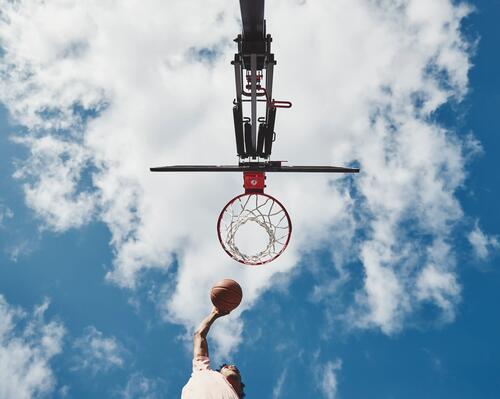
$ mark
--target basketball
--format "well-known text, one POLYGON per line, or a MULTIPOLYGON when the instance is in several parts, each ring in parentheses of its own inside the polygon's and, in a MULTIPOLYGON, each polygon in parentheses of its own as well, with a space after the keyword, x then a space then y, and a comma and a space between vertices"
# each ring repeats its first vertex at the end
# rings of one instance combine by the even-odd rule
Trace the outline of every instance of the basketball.
POLYGON ((211 292, 211 300, 214 306, 220 310, 224 312, 229 312, 235 309, 241 303, 242 297, 242 290, 240 285, 235 281, 231 279, 225 279, 218 282, 212 287, 211 292))

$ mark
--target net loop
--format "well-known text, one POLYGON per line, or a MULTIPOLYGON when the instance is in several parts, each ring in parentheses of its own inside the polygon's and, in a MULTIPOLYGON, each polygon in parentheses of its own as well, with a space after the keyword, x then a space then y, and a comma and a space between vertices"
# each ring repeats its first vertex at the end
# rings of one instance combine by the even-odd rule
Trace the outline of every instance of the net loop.
POLYGON ((234 198, 224 207, 219 217, 218 224, 218 234, 221 244, 226 252, 238 262, 249 265, 259 265, 270 262, 278 257, 286 248, 290 239, 291 231, 292 227, 290 218, 284 206, 277 200, 268 194, 260 193, 245 193, 234 198), (249 223, 255 223, 266 237, 267 244, 262 248, 251 254, 246 253, 238 247, 238 234, 243 226, 249 223))

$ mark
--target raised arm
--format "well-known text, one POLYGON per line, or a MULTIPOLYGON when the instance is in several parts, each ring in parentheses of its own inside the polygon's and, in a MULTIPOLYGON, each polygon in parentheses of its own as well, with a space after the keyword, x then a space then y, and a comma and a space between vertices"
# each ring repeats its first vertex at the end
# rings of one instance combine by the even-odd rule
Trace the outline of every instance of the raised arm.
POLYGON ((193 357, 195 358, 201 356, 209 356, 207 340, 206 338, 210 328, 214 321, 218 318, 227 314, 222 312, 214 307, 211 312, 200 324, 196 330, 194 334, 194 340, 193 357))

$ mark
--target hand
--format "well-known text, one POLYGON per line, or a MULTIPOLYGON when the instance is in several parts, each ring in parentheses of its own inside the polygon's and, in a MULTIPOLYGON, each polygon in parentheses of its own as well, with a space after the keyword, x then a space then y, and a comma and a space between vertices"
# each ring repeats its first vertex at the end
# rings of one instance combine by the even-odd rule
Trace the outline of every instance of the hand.
POLYGON ((212 314, 216 317, 221 317, 229 314, 231 312, 229 311, 225 311, 221 310, 214 306, 212 310, 212 314))

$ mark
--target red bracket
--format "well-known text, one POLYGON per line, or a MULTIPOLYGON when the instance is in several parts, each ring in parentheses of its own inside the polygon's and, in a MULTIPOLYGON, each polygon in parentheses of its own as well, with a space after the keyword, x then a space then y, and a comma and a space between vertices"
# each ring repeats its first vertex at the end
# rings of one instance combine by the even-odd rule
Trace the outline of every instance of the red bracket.
POLYGON ((267 102, 271 108, 291 108, 293 104, 289 101, 285 101, 271 100, 269 97, 266 89, 259 86, 260 87, 257 87, 258 92, 257 95, 265 95, 266 97, 267 102))
POLYGON ((244 183, 243 187, 245 188, 245 194, 252 193, 263 193, 266 186, 265 183, 265 172, 261 172, 245 171, 243 174, 244 183))
POLYGON ((274 100, 270 103, 272 107, 277 108, 290 108, 292 107, 292 103, 288 101, 282 101, 274 100))

